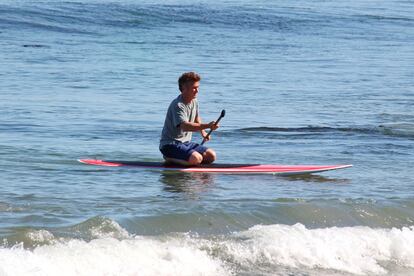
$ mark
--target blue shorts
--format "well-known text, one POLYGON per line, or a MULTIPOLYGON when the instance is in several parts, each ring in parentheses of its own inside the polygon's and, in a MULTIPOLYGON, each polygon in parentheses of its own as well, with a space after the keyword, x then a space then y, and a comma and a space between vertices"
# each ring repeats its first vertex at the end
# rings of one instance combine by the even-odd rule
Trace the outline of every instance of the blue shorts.
POLYGON ((191 142, 183 142, 185 143, 173 144, 168 144, 163 146, 160 150, 163 155, 168 158, 180 159, 181 160, 188 161, 191 155, 194 151, 196 151, 201 154, 202 154, 207 151, 208 148, 199 144, 191 142))

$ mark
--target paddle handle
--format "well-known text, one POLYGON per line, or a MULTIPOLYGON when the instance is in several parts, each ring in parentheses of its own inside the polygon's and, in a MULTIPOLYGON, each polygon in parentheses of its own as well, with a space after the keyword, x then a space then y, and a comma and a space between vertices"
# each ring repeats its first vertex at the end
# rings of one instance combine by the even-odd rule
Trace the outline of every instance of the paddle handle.
MULTIPOLYGON (((222 110, 222 111, 219 117, 215 123, 214 125, 217 125, 220 121, 225 115, 225 110, 222 110)), ((206 136, 201 143, 202 146, 207 140, 207 139, 213 131, 213 129, 210 129, 210 130, 206 136)))

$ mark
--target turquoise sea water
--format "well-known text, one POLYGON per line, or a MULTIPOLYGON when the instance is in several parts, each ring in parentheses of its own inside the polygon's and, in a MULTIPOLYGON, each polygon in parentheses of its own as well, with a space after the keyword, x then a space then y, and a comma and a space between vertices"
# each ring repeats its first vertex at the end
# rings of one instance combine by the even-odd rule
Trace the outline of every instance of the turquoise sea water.
POLYGON ((414 46, 414 5, 409 1, 219 1, 6 1, 0 2, 0 238, 0 275, 217 275, 409 275, 414 273, 414 46), (177 94, 177 79, 181 73, 190 70, 198 71, 202 77, 199 96, 201 117, 206 121, 216 120, 222 109, 226 109, 226 116, 208 145, 215 149, 221 163, 316 164, 353 164, 354 168, 310 176, 286 177, 261 175, 178 174, 128 168, 106 168, 87 166, 76 162, 80 158, 91 158, 159 161, 158 142, 168 104, 177 94))

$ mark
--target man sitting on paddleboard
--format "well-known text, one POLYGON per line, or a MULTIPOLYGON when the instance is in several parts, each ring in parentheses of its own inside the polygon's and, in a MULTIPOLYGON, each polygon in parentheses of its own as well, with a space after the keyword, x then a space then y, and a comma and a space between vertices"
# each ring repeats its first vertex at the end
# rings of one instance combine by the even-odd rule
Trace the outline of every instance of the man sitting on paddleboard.
POLYGON ((183 165, 200 165, 201 163, 208 164, 214 162, 216 158, 216 154, 213 150, 199 144, 191 142, 192 132, 199 131, 204 139, 209 140, 210 138, 204 129, 210 129, 214 130, 218 128, 214 121, 207 124, 203 124, 199 115, 198 108, 197 94, 199 87, 200 76, 194 72, 188 72, 181 75, 178 82, 181 93, 177 98, 172 101, 168 109, 164 125, 161 136, 160 145, 160 150, 166 161, 177 163, 183 165))

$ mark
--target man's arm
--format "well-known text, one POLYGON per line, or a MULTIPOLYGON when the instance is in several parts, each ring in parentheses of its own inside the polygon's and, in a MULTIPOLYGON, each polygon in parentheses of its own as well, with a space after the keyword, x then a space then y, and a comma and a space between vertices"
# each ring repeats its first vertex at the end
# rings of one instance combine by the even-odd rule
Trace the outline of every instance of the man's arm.
POLYGON ((211 121, 211 122, 207 124, 203 124, 199 115, 197 113, 195 120, 195 122, 193 123, 185 121, 180 124, 180 128, 185 131, 193 131, 191 132, 199 131, 203 137, 204 139, 207 134, 204 130, 207 129, 212 129, 214 130, 218 128, 219 126, 215 124, 215 121, 211 121))
POLYGON ((210 122, 211 123, 206 124, 194 122, 195 123, 187 122, 183 122, 180 124, 180 128, 185 131, 191 131, 193 132, 198 131, 202 131, 205 129, 212 129, 214 130, 218 128, 218 126, 216 126, 214 121, 210 122))
MULTIPOLYGON (((200 124, 202 123, 201 118, 197 112, 197 115, 195 119, 195 122, 200 124)), ((203 138, 205 138, 207 136, 207 132, 203 129, 199 131, 201 132, 200 133, 203 138)))

